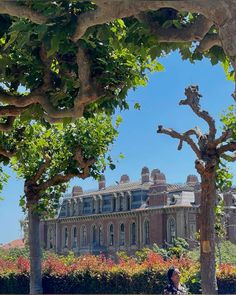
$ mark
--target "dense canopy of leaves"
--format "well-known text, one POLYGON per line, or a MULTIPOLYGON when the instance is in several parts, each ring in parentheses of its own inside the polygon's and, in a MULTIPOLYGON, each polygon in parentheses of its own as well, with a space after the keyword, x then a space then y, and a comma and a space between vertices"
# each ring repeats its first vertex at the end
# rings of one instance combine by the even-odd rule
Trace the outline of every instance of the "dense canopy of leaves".
MULTIPOLYGON (((81 118, 63 127, 63 124, 54 124, 51 128, 49 124, 40 124, 34 121, 30 122, 25 122, 15 121, 14 128, 11 132, 0 134, 0 138, 5 148, 12 152, 12 157, 9 158, 11 166, 25 182, 25 186, 35 187, 35 192, 40 196, 40 209, 49 211, 52 208, 56 208, 61 193, 65 190, 67 181, 74 177, 84 178, 90 176, 97 178, 105 169, 107 164, 114 168, 111 157, 107 154, 109 147, 114 141, 118 133, 117 128, 120 122, 120 117, 113 128, 111 117, 101 114, 89 119, 81 118)), ((21 206, 25 205, 24 196, 21 200, 21 206)))

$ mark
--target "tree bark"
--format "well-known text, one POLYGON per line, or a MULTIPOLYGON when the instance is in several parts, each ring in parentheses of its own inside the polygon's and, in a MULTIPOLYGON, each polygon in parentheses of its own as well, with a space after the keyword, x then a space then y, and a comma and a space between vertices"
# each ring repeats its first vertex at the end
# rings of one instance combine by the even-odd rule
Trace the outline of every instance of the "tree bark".
POLYGON ((31 204, 32 203, 28 204, 28 211, 29 233, 29 238, 30 260, 30 294, 41 294, 43 293, 42 284, 41 263, 41 256, 40 237, 39 228, 40 222, 40 218, 39 213, 35 210, 33 210, 34 208, 35 203, 31 204))
POLYGON ((201 204, 200 211, 201 209, 200 228, 200 238, 201 254, 200 258, 201 266, 201 278, 202 294, 217 294, 218 292, 216 277, 215 244, 215 211, 214 211, 216 203, 216 186, 215 181, 216 175, 215 171, 211 172, 201 176, 201 204))

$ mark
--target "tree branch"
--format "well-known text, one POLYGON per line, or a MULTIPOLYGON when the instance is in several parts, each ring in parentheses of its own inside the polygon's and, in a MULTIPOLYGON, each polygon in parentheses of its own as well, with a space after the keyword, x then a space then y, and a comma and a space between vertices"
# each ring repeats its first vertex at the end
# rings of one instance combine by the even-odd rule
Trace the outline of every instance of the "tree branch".
POLYGON ((166 28, 160 27, 160 25, 156 22, 152 22, 146 13, 141 15, 137 18, 147 24, 150 28, 151 33, 155 35, 157 38, 159 43, 160 42, 177 42, 179 43, 186 42, 201 41, 204 37, 209 31, 213 24, 212 21, 211 21, 202 15, 199 15, 195 22, 185 27, 179 28, 181 29, 175 28, 166 28))
POLYGON ((29 181, 30 182, 34 184, 38 181, 43 174, 49 166, 51 162, 51 158, 47 155, 44 155, 44 161, 41 165, 36 173, 29 181))
POLYGON ((183 141, 189 144, 193 151, 194 151, 198 158, 201 158, 201 153, 197 146, 194 142, 190 137, 190 135, 195 134, 196 134, 194 130, 193 132, 193 129, 186 132, 182 134, 175 131, 175 130, 168 128, 162 128, 164 127, 160 125, 158 128, 157 133, 165 134, 171 136, 172 138, 176 138, 180 140, 179 147, 178 145, 178 149, 179 151, 182 147, 182 145, 183 141))
POLYGON ((0 5, 0 13, 2 14, 6 14, 17 17, 22 18, 26 18, 30 20, 34 23, 39 24, 43 24, 47 22, 47 18, 41 14, 36 12, 29 8, 25 6, 21 6, 16 3, 16 1, 2 0, 1 0, 0 5))
POLYGON ((15 155, 15 151, 8 151, 2 148, 0 148, 0 155, 5 156, 3 157, 9 158, 13 157, 15 155))
POLYGON ((222 154, 221 156, 222 158, 229 162, 235 162, 236 160, 236 153, 232 154, 234 155, 222 154))
POLYGON ((0 131, 10 131, 12 128, 15 118, 14 116, 9 116, 6 121, 5 123, 0 123, 0 131))
POLYGON ((3 117, 11 116, 15 117, 15 116, 19 115, 27 109, 26 107, 17 107, 9 105, 10 106, 0 106, 0 116, 3 117))
POLYGON ((222 44, 218 34, 207 34, 200 42, 198 47, 196 48, 196 52, 198 52, 202 53, 210 50, 213 46, 217 46, 222 47, 222 44))
POLYGON ((236 150, 236 141, 231 141, 233 142, 230 142, 225 145, 224 145, 217 149, 217 150, 219 154, 220 155, 224 154, 226 152, 235 152, 236 150))
POLYGON ((223 131, 220 137, 216 139, 213 143, 213 146, 216 147, 223 142, 224 142, 231 138, 232 137, 232 133, 233 133, 231 129, 226 129, 228 130, 223 131))
POLYGON ((38 91, 34 91, 30 94, 26 96, 21 95, 17 96, 10 95, 9 93, 1 91, 0 94, 0 102, 11 105, 17 107, 26 107, 32 104, 37 103, 39 102, 41 95, 38 91))
POLYGON ((99 0, 95 1, 98 6, 96 10, 87 12, 80 14, 77 18, 77 27, 72 39, 73 42, 77 42, 84 35, 88 28, 93 26, 102 24, 110 22, 116 20, 114 19, 129 17, 138 15, 140 13, 150 10, 158 10, 161 8, 173 8, 179 10, 192 12, 204 14, 207 14, 207 8, 202 5, 199 5, 199 0, 185 1, 168 1, 170 0, 162 1, 144 1, 139 0, 133 1, 134 0, 118 1, 103 1, 99 0))
POLYGON ((215 122, 213 118, 209 115, 209 113, 203 110, 201 110, 199 101, 202 96, 198 91, 199 90, 198 86, 191 86, 185 89, 185 94, 187 98, 188 99, 182 100, 180 101, 179 105, 189 105, 195 114, 199 117, 206 121, 209 127, 209 137, 210 141, 214 140, 215 139, 216 131, 215 122))

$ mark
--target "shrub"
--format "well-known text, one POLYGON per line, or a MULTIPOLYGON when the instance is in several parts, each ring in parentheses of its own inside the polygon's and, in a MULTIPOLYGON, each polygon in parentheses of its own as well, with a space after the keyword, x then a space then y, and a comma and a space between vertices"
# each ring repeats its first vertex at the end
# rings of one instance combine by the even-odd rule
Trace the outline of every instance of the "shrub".
MULTIPOLYGON (((78 294, 121 294, 134 293, 158 294, 163 293, 164 287, 167 283, 166 273, 169 267, 173 265, 179 268, 182 274, 181 278, 182 282, 186 285, 190 292, 196 294, 200 292, 200 283, 199 264, 187 257, 178 258, 174 257, 166 260, 160 255, 148 249, 143 251, 135 257, 129 257, 120 252, 119 263, 114 263, 111 259, 107 258, 103 255, 96 256, 90 255, 75 257, 73 253, 67 256, 62 256, 51 253, 44 254, 43 267, 43 289, 45 294, 61 294, 65 293, 78 294)), ((29 260, 23 256, 19 256, 15 261, 0 258, 0 293, 8 294, 12 293, 25 294, 29 292, 29 260)), ((236 293, 236 266, 228 264, 221 264, 217 270, 217 277, 219 289, 219 293, 223 294, 230 293, 236 293)))

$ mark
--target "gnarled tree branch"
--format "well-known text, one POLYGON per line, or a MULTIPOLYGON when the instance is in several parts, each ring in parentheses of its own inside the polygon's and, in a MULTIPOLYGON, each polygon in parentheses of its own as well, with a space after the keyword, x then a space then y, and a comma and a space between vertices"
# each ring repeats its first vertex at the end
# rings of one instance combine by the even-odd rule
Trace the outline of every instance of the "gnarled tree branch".
POLYGON ((157 133, 165 134, 171 136, 172 138, 176 138, 180 140, 179 147, 178 145, 178 149, 179 151, 182 147, 182 145, 183 141, 189 144, 193 151, 194 151, 198 158, 201 158, 201 153, 194 141, 189 136, 196 133, 191 131, 193 130, 190 130, 182 134, 170 128, 162 128, 164 127, 160 125, 158 128, 157 133))
POLYGON ((215 138, 216 132, 215 122, 213 118, 211 117, 207 111, 201 110, 199 102, 202 95, 197 91, 199 90, 198 86, 191 86, 185 89, 185 94, 187 98, 188 99, 182 100, 181 100, 179 104, 182 105, 186 105, 190 106, 193 111, 196 115, 204 120, 208 123, 209 129, 209 138, 213 140, 215 138))
POLYGON ((16 1, 5 0, 1 0, 0 5, 0 13, 2 14, 6 14, 17 17, 22 18, 22 17, 26 18, 30 20, 34 23, 39 24, 43 24, 47 22, 47 18, 41 14, 25 6, 21 6, 16 3, 16 1))
POLYGON ((199 45, 196 49, 197 52, 203 53, 209 51, 213 46, 217 46, 222 47, 222 44, 218 34, 208 34, 200 41, 199 45))
POLYGON ((179 43, 186 42, 201 41, 209 31, 213 24, 213 22, 208 19, 204 16, 203 15, 199 15, 195 22, 185 27, 179 28, 165 28, 161 27, 158 23, 151 21, 147 14, 142 14, 137 18, 141 21, 142 21, 147 24, 150 28, 151 33, 155 35, 157 38, 159 43, 160 42, 177 42, 179 43))
POLYGON ((218 148, 217 150, 219 154, 220 155, 224 154, 226 152, 235 152, 236 150, 236 141, 231 141, 233 142, 230 142, 218 148))

